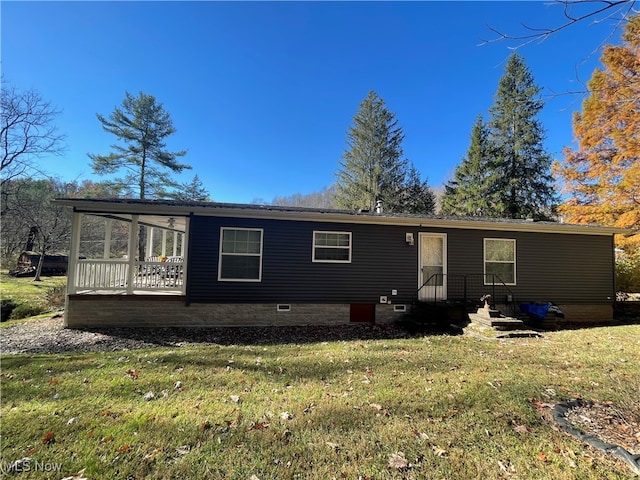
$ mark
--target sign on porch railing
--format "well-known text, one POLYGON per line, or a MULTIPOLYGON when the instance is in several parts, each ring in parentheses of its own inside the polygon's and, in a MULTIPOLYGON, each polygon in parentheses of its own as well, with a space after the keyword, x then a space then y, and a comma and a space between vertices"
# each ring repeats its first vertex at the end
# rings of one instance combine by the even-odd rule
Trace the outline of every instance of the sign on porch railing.
POLYGON ((76 290, 89 290, 122 291, 129 287, 130 281, 134 290, 181 290, 184 278, 184 261, 179 257, 166 262, 154 261, 146 262, 138 261, 134 262, 134 270, 130 273, 128 260, 82 259, 78 260, 76 280, 76 290))

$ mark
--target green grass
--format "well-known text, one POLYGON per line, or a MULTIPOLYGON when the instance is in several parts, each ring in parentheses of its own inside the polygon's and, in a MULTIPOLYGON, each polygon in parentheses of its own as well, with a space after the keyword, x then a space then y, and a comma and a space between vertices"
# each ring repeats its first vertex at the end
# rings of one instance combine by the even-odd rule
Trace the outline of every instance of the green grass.
MULTIPOLYGON (((24 277, 20 278, 9 276, 5 269, 0 272, 0 299, 12 299, 16 305, 25 304, 40 307, 42 311, 51 311, 56 308, 49 304, 48 293, 53 287, 62 287, 66 286, 67 276, 42 276, 40 282, 34 282, 32 277, 24 277)), ((1 323, 2 327, 17 321, 25 321, 21 319, 1 323)))
POLYGON ((3 466, 26 456, 42 465, 60 465, 59 473, 23 472, 19 478, 62 478, 84 469, 86 478, 187 479, 216 478, 307 478, 550 479, 622 479, 631 476, 625 466, 590 449, 554 428, 545 420, 533 401, 553 402, 576 397, 607 401, 634 408, 640 396, 640 326, 627 326, 550 333, 543 339, 486 341, 465 337, 438 336, 400 340, 353 341, 261 346, 186 346, 182 348, 68 355, 22 355, 2 357, 2 426, 1 449, 3 466), (401 451, 411 467, 400 470, 389 465, 389 458, 401 451), (154 400, 144 400, 146 392, 154 392, 154 400))

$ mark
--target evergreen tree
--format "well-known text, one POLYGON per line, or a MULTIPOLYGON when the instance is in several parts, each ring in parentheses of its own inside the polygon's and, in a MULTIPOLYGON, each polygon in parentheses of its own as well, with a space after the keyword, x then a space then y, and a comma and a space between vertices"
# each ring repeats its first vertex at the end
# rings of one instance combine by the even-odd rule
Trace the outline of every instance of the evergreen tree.
MULTIPOLYGON (((125 176, 112 181, 113 187, 119 190, 133 190, 139 199, 152 198, 165 198, 169 195, 167 190, 177 186, 176 182, 171 178, 170 173, 179 173, 186 169, 190 169, 190 165, 178 163, 177 158, 185 155, 186 151, 171 152, 166 149, 165 139, 175 132, 172 120, 161 103, 157 103, 155 97, 141 92, 137 98, 125 91, 125 98, 122 103, 122 108, 116 107, 109 119, 97 113, 97 118, 102 124, 103 130, 116 136, 125 146, 115 144, 111 146, 115 151, 107 155, 87 154, 92 159, 94 172, 100 175, 109 175, 125 169, 125 176)), ((140 259, 145 259, 146 229, 140 225, 138 240, 138 254, 140 259)))
POLYGON ((197 175, 195 175, 191 182, 181 184, 180 187, 169 195, 173 199, 188 202, 207 202, 211 200, 210 195, 197 175))
POLYGON ((489 123, 490 140, 495 149, 491 169, 495 175, 494 196, 495 202, 490 213, 496 217, 521 218, 545 218, 550 216, 558 199, 553 184, 553 178, 550 171, 551 157, 545 152, 543 144, 545 134, 541 123, 535 118, 543 107, 542 101, 537 98, 540 91, 523 59, 518 54, 512 54, 509 58, 495 96, 495 101, 490 110, 491 119, 489 123))
POLYGON ((490 163, 492 150, 489 141, 489 133, 482 116, 479 115, 472 129, 470 146, 465 157, 455 170, 453 179, 446 184, 441 202, 441 213, 445 215, 468 216, 488 216, 492 215, 491 204, 491 190, 492 180, 495 180, 490 163))
POLYGON ((433 214, 435 210, 435 196, 426 179, 423 182, 415 165, 411 164, 408 171, 406 181, 403 188, 403 193, 402 202, 397 212, 411 214, 433 214))
POLYGON ((401 207, 407 163, 403 156, 402 143, 404 135, 393 113, 387 109, 384 102, 374 91, 370 92, 360 105, 347 134, 347 147, 339 164, 341 168, 336 173, 336 193, 335 202, 337 207, 351 210, 364 209, 374 210, 377 200, 382 201, 386 211, 398 211, 401 207))
POLYGON ((177 186, 167 171, 175 174, 192 167, 179 163, 176 158, 186 155, 186 151, 171 152, 166 150, 165 139, 176 131, 170 116, 164 109, 162 104, 157 102, 155 97, 140 92, 137 98, 126 92, 121 108, 116 107, 108 119, 98 113, 97 117, 105 131, 114 135, 126 145, 112 145, 114 152, 107 155, 88 154, 92 160, 94 172, 100 175, 109 175, 121 170, 126 171, 125 176, 116 180, 122 187, 133 186, 139 199, 167 197, 167 189, 177 186))

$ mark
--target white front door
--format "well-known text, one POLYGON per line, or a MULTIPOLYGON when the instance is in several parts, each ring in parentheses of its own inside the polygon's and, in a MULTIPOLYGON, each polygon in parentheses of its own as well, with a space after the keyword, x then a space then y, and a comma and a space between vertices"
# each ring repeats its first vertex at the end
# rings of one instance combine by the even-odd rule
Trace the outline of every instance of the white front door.
POLYGON ((443 300, 447 299, 447 284, 446 280, 447 268, 446 261, 447 257, 446 238, 446 234, 419 233, 419 263, 418 267, 419 273, 418 277, 419 299, 424 301, 443 300))

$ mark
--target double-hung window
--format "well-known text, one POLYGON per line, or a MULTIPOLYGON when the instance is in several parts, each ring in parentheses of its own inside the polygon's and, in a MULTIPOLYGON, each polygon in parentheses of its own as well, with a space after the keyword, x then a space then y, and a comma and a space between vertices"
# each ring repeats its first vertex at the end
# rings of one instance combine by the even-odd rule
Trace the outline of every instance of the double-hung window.
POLYGON ((509 285, 516 285, 516 243, 515 239, 500 239, 484 238, 484 274, 485 284, 502 283, 509 285))
POLYGON ((313 249, 312 258, 313 262, 338 263, 351 263, 351 243, 352 234, 350 232, 313 231, 313 249))
POLYGON ((218 280, 223 281, 236 281, 257 282, 261 281, 262 265, 263 237, 263 229, 258 229, 236 228, 222 227, 221 232, 218 276, 218 280))

